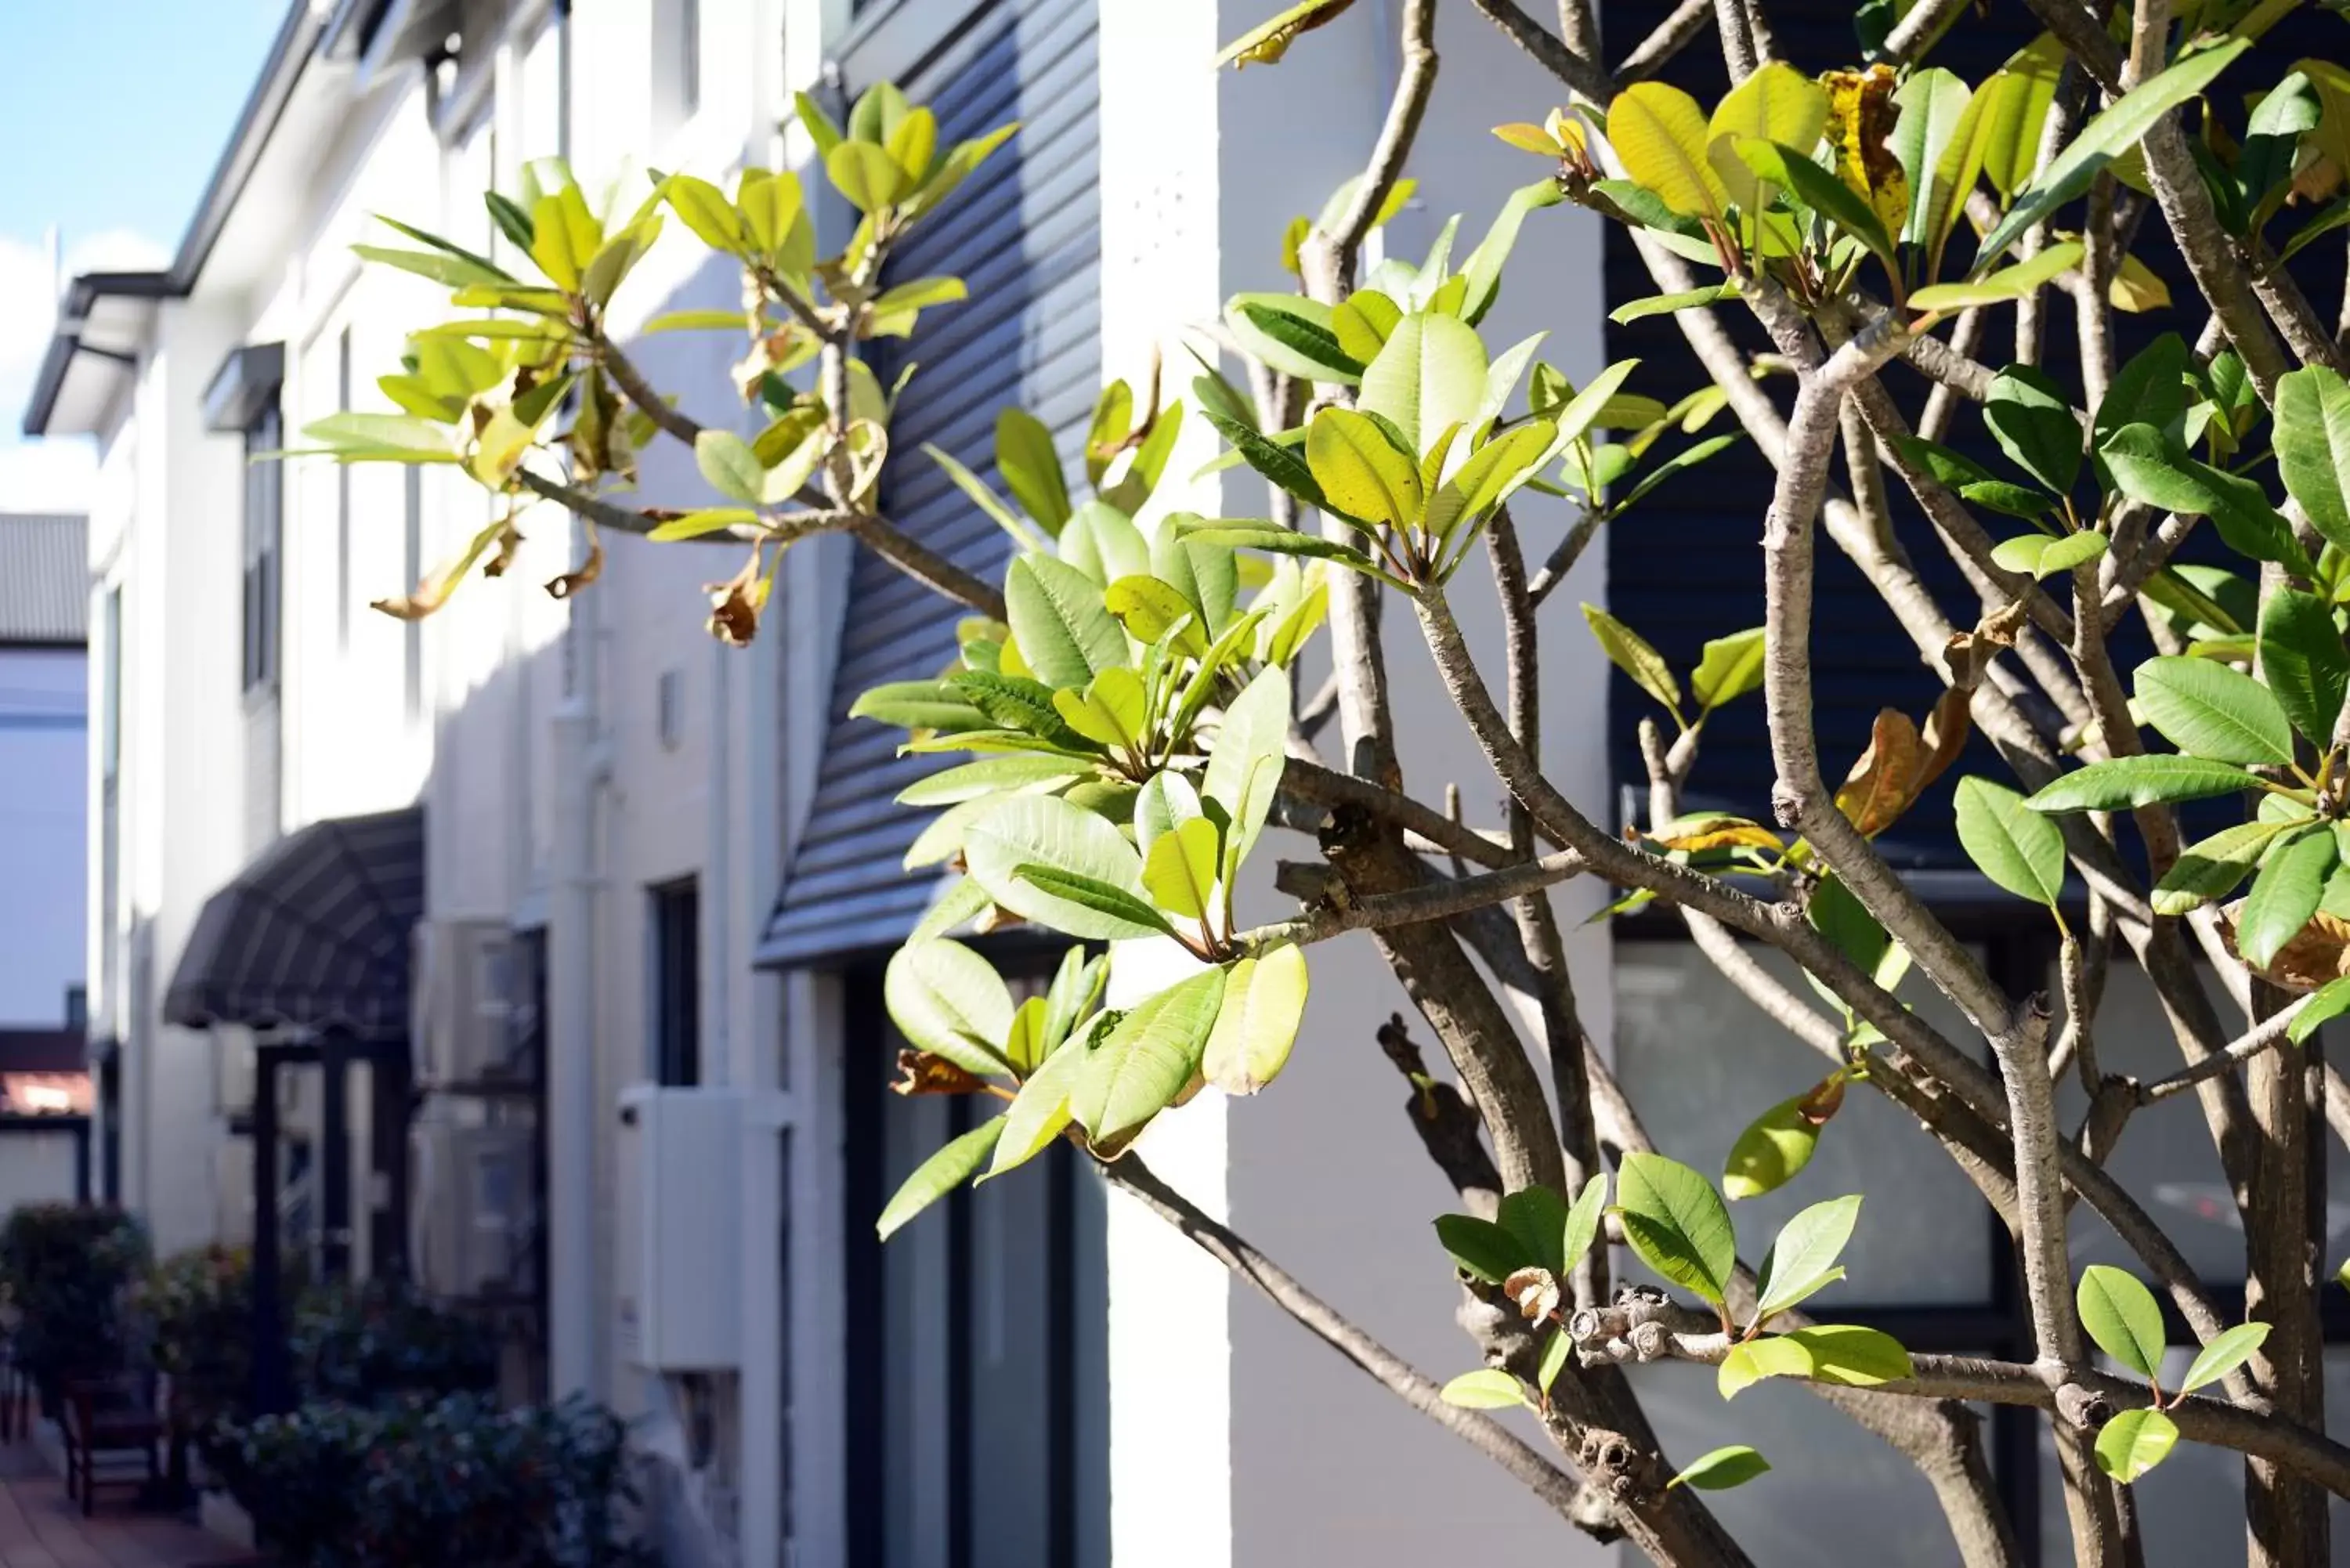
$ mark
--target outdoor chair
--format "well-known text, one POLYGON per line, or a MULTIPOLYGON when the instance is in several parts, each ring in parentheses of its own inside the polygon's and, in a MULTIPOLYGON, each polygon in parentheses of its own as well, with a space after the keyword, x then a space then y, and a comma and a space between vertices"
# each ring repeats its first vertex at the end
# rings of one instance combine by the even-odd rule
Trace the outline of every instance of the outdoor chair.
POLYGON ((59 1424, 67 1458, 66 1485, 68 1498, 78 1501, 85 1517, 94 1512, 96 1491, 100 1485, 151 1485, 160 1480, 159 1447, 167 1433, 167 1424, 158 1413, 150 1379, 133 1375, 68 1381, 65 1388, 59 1424))

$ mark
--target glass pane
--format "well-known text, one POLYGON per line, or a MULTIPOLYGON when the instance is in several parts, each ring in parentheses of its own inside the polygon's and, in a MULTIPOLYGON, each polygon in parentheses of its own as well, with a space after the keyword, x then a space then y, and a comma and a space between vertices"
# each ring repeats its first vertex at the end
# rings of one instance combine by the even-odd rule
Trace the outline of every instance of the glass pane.
MULTIPOLYGON (((1666 1454, 1680 1464, 1721 1446, 1742 1443, 1759 1449, 1773 1469, 1738 1490, 1706 1494, 1705 1501, 1759 1568, 1818 1568, 1822 1563, 1866 1564, 1871 1568, 1943 1568, 1958 1560, 1951 1535, 1929 1483, 1898 1452, 1804 1389, 1778 1381, 1756 1385, 1726 1405, 1717 1394, 1712 1368, 1659 1363, 1628 1372, 1666 1454)), ((1647 1561, 1637 1550, 1625 1546, 1618 1560, 1627 1565, 1647 1561)))
MULTIPOLYGON (((2245 1562, 2246 1556, 2242 1458, 2233 1451, 2181 1441, 2154 1474, 2134 1488, 2149 1567, 2245 1562)), ((2041 1438, 2043 1477, 2041 1528, 2043 1568, 2063 1568, 2074 1561, 2062 1484, 2051 1431, 2043 1424, 2041 1438)), ((2328 1353, 2324 1383, 2328 1413, 2344 1409, 2350 1397, 2350 1350, 2328 1353)), ((2332 1568, 2350 1568, 2350 1505, 2336 1498, 2331 1502, 2332 1568)), ((2166 1381, 2177 1380, 2186 1369, 2192 1356, 2184 1349, 2174 1351, 2165 1362, 2166 1381)))
MULTIPOLYGON (((2199 1100, 2192 1093, 2176 1096, 2134 1112, 2108 1163, 2108 1168, 2178 1245, 2188 1261, 2208 1282, 2234 1282, 2244 1277, 2242 1229, 2199 1100)), ((2175 1072, 2184 1062, 2152 985, 2134 964, 2117 963, 2111 970, 2095 1037, 2100 1070, 2152 1080, 2175 1072)), ((2093 1211, 2077 1209, 2069 1231, 2075 1270, 2103 1262, 2144 1275, 2143 1266, 2093 1211)), ((2339 1257, 2350 1220, 2350 1162, 2329 1160, 2327 1238, 2323 1255, 2339 1257)), ((2078 1127, 2086 1105, 2075 1073, 2059 1089, 2063 1126, 2078 1127)), ((2241 1029, 2241 1014, 2206 977, 2224 1030, 2241 1029)), ((2061 992, 2051 971, 2051 994, 2061 992)))
MULTIPOLYGON (((1989 1300, 1992 1217, 1971 1184, 1907 1113, 1863 1085, 1855 1085, 1805 1169, 1778 1191, 1733 1206, 1744 1258, 1757 1264, 1779 1226, 1803 1207, 1855 1191, 1869 1195, 1846 1260, 1849 1279, 1820 1298, 1821 1310, 1833 1314, 1841 1302, 1890 1304, 1977 1303, 1989 1300)), ((1615 968, 1617 1072, 1659 1150, 1719 1179, 1726 1156, 1742 1129, 1770 1106, 1803 1092, 1831 1070, 1825 1058, 1773 1023, 1686 941, 1620 941, 1615 968)), ((1939 994, 1913 977, 1902 996, 1956 1039, 1968 1037, 1964 1023, 1939 994)), ((1775 952, 1757 951, 1763 964, 1808 1000, 1813 994, 1798 969, 1775 952)))

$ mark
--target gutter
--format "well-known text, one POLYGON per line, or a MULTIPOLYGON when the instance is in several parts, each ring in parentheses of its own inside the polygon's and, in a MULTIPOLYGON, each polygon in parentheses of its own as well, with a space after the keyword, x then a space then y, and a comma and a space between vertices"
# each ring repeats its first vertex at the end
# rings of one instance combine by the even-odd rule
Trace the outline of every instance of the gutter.
POLYGON ((312 0, 293 1, 168 271, 84 274, 74 278, 60 305, 57 326, 47 348, 20 427, 26 437, 45 436, 72 358, 86 350, 79 335, 90 309, 100 296, 160 299, 185 298, 192 291, 280 120, 305 68, 330 23, 341 24, 343 13, 382 4, 382 0, 344 0, 338 5, 322 5, 312 0))

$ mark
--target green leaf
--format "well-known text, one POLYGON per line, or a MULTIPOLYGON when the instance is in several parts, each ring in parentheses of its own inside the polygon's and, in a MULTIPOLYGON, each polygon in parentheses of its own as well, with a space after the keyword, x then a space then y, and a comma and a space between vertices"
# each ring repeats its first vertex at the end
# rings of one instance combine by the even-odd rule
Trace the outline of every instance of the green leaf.
POLYGON ((1236 961, 1228 971, 1222 1005, 1204 1053, 1202 1070, 1209 1081, 1229 1095, 1250 1096, 1272 1082, 1284 1067, 1301 1024, 1308 991, 1308 968, 1301 947, 1285 943, 1236 961))
POLYGON ((1747 1341, 1733 1347, 1718 1370, 1717 1386, 1721 1397, 1728 1400, 1757 1382, 1772 1376, 1791 1376, 1835 1386, 1866 1387, 1913 1376, 1914 1369, 1907 1350, 1887 1334, 1856 1325, 1823 1324, 1747 1341))
POLYGON ((1483 344, 1472 328, 1453 317, 1424 313, 1403 317, 1376 358, 1363 371, 1359 406, 1364 412, 1385 417, 1398 428, 1415 454, 1425 452, 1441 431, 1456 422, 1464 425, 1475 418, 1489 366, 1483 344))
POLYGON ((1124 664, 1128 649, 1124 634, 1105 606, 1102 590, 1077 570, 1051 557, 1030 555, 1014 562, 1006 574, 1004 591, 1010 628, 1026 663, 1045 683, 1056 688, 1084 688, 1101 670, 1124 664))
POLYGON ((2132 1484, 2168 1458, 2179 1435, 2171 1417, 2149 1407, 2132 1407, 2117 1412, 2098 1432, 2094 1449, 2100 1470, 2118 1483, 2132 1484))
MULTIPOLYGON (((2303 1043, 2324 1023, 2350 1010, 2350 977, 2343 977, 2331 981, 2316 992, 2288 1025, 2288 1038, 2296 1044, 2303 1043)), ((2350 1285, 2350 1277, 2345 1277, 2345 1283, 2350 1285)), ((2345 1270, 2350 1270, 2350 1263, 2345 1263, 2345 1270)))
POLYGON ((735 500, 755 504, 762 501, 764 471, 748 443, 732 431, 707 428, 699 433, 694 443, 697 464, 706 481, 719 493, 735 500))
POLYGON ((871 214, 889 207, 909 187, 906 174, 883 146, 866 140, 844 140, 825 155, 825 167, 831 184, 861 213, 871 214))
POLYGON ((1202 782, 1202 794, 1223 809, 1229 820, 1225 854, 1229 865, 1244 862, 1263 827, 1271 799, 1270 791, 1252 788, 1252 781, 1266 767, 1277 780, 1285 755, 1291 709, 1291 688, 1287 673, 1276 667, 1261 670, 1228 708, 1211 750, 1202 782))
POLYGON ((1533 1264, 1563 1277, 1571 1266, 1566 1261, 1565 1248, 1569 1209, 1562 1195, 1546 1186, 1534 1185, 1508 1193, 1501 1199, 1498 1215, 1500 1224, 1518 1238, 1528 1250, 1533 1264))
POLYGON ((910 1175, 886 1206, 876 1225, 877 1237, 884 1241, 924 1210, 962 1184, 986 1163, 1004 1128, 1005 1118, 999 1116, 951 1140, 928 1158, 910 1175))
POLYGON ((1650 317, 1711 306, 1742 297, 1743 290, 1737 280, 1731 279, 1712 286, 1635 299, 1608 312, 1608 320, 1618 325, 1627 325, 1650 317))
POLYGON ((2258 484, 2193 460, 2178 440, 2145 423, 2131 423, 2112 434, 2099 451, 2116 488, 2132 499, 2168 511, 2208 516, 2230 548, 2253 559, 2280 562, 2303 578, 2315 575, 2303 551, 2258 484))
POLYGON ((1144 861, 1143 884, 1158 909, 1187 919, 1197 919, 1212 907, 1218 870, 1219 836, 1215 825, 1203 817, 1184 821, 1154 841, 1144 861))
POLYGON ((2078 264, 2085 248, 2076 240, 2049 245, 2027 260, 1972 280, 1920 288, 1909 295, 1908 305, 1915 310, 1945 313, 2022 299, 2078 264))
POLYGON ((1607 511, 1611 516, 1620 515, 1629 511, 1658 487, 1679 473, 1705 461, 1741 440, 1737 434, 1725 434, 1709 438, 1691 445, 1644 473, 1625 494, 1609 500, 1607 511))
POLYGON ((760 515, 750 508, 712 508, 694 511, 665 521, 652 528, 645 536, 651 541, 661 542, 691 539, 733 527, 756 525, 760 515))
POLYGON ((1842 179, 1794 148, 1744 138, 1734 144, 1737 156, 1758 179, 1789 190, 1808 207, 1863 244, 1890 268, 1898 270, 1898 258, 1893 243, 1875 212, 1842 179))
POLYGON ((2077 475, 2083 454, 2083 428, 2061 388, 2043 373, 2031 367, 2012 366, 2002 370, 1991 381, 1983 410, 1984 421, 2007 456, 2057 495, 2069 492, 2077 475))
POLYGON ((2213 660, 2165 655, 2141 664, 2134 675, 2136 703, 2148 723, 2187 754, 2218 762, 2282 765, 2294 760, 2291 724, 2276 697, 2251 677, 2213 660))
POLYGON ((2017 793, 1984 778, 1968 776, 1959 781, 1955 800, 1956 826, 1960 844, 1974 863, 1997 887, 2053 909, 2057 906, 2064 878, 2066 857, 2061 829, 2047 816, 2029 808, 2017 793))
MULTIPOLYGON (((1956 177, 1938 178, 1938 171, 1966 127, 1974 95, 1966 82, 1950 70, 1931 67, 1912 73, 1893 96, 1901 111, 1889 143, 1908 183, 1911 202, 1898 239, 1907 244, 1924 245, 1939 238, 1952 208, 1965 194, 1956 188, 1956 177)), ((1773 139, 1797 146, 1811 145, 1807 139, 1781 136, 1773 139)))
POLYGON ((1071 1123, 1070 1099, 1076 1084, 1088 1064, 1088 1053, 1081 1049, 1055 1050, 1024 1082, 1003 1116, 1002 1136, 995 1147, 990 1168, 979 1179, 982 1184, 1021 1166, 1051 1146, 1071 1123))
POLYGON ((2214 1336, 2197 1355, 2181 1381, 2177 1393, 2184 1395, 2221 1380, 2245 1363, 2264 1342, 2270 1332, 2270 1324, 2254 1322, 2233 1326, 2214 1336))
POLYGON ((1116 826, 1099 815, 1055 796, 1036 795, 1008 799, 977 820, 966 835, 964 851, 969 872, 1003 908, 1072 936, 1107 940, 1161 933, 1165 925, 1143 901, 1140 858, 1116 826), (1078 888, 1047 888, 1021 872, 1035 867, 1109 888, 1132 899, 1150 918, 1107 912, 1069 896, 1078 888))
POLYGON ((1788 1221, 1766 1255, 1758 1276, 1756 1320, 1762 1323, 1798 1303, 1845 1276, 1836 1262, 1854 1231, 1862 1199, 1860 1195, 1850 1195, 1807 1207, 1788 1221))
POLYGON ((1125 936, 1171 934, 1172 926, 1152 904, 1128 891, 1096 878, 1040 865, 1024 864, 1013 869, 1014 878, 1055 902, 1058 911, 1045 922, 1067 934, 1113 940, 1125 936))
POLYGON ((1298 296, 1277 294, 1240 294, 1226 302, 1225 321, 1242 350, 1271 369, 1305 380, 1342 384, 1354 384, 1363 374, 1363 363, 1346 351, 1337 335, 1332 307, 1298 296))
POLYGON ((1440 1216, 1433 1221, 1440 1241, 1461 1272, 1485 1283, 1499 1285, 1515 1270, 1532 1265, 1535 1259, 1523 1241, 1513 1232, 1493 1222, 1462 1213, 1440 1216))
POLYGON ((1546 1344, 1537 1375, 1537 1386, 1543 1395, 1547 1396, 1560 1375, 1564 1372, 1573 1356, 1575 1346, 1571 1336, 1563 1327, 1554 1331, 1546 1344))
POLYGON ((1349 410, 1329 407, 1315 415, 1306 432, 1306 462, 1317 484, 1334 507, 1349 516, 1375 525, 1400 527, 1418 522, 1422 498, 1416 461, 1393 448, 1373 420, 1349 410))
POLYGON ((1022 507, 1051 535, 1056 535, 1071 515, 1071 506, 1050 431, 1034 416, 1015 407, 1007 407, 999 413, 995 428, 995 450, 998 472, 1022 507))
POLYGON ((1466 286, 1459 309, 1460 317, 1472 327, 1483 319, 1498 295, 1502 274, 1526 216, 1534 211, 1558 204, 1566 198, 1556 181, 1545 179, 1517 189, 1507 198, 1484 237, 1462 262, 1460 275, 1466 286))
POLYGON ((1119 578, 1147 574, 1150 569, 1150 546, 1127 514, 1099 500, 1090 500, 1077 505, 1066 524, 1061 527, 1058 543, 1059 559, 1097 584, 1106 585, 1119 578))
POLYGON ((888 682, 862 693, 851 707, 850 718, 867 718, 909 729, 963 730, 985 727, 985 717, 964 692, 940 680, 888 682))
POLYGON ((2350 550, 2350 387, 2340 374, 2320 366, 2294 370, 2279 380, 2275 406, 2275 446, 2280 474, 2288 491, 2317 530, 2339 547, 2350 550))
POLYGON ((2259 782, 2254 776, 2227 763, 2184 756, 2153 754, 2120 758, 2091 764, 2062 775, 2027 799, 2031 810, 2054 814, 2082 811, 2116 811, 2157 804, 2206 798, 2256 788, 2259 782))
MULTIPOLYGON (((2043 578, 2070 570, 2101 556, 2108 546, 2105 535, 2086 530, 2064 535, 2025 535, 2002 542, 1991 553, 1992 561, 2002 568, 2043 578)), ((2042 497, 2036 510, 2046 510, 2046 499, 2042 497)))
POLYGON ((1633 182, 1659 197, 1673 213, 1688 217, 1721 220, 1730 195, 1708 155, 1709 136, 1706 116, 1690 95, 1661 82, 1639 82, 1625 88, 1607 108, 1605 133, 1633 182))
POLYGON ((1327 504, 1306 462, 1301 457, 1249 427, 1210 412, 1206 417, 1249 465, 1278 488, 1317 508, 1326 509, 1327 504))
POLYGON ((1617 1185, 1617 1203, 1627 1239, 1642 1260, 1659 1274, 1717 1304, 1722 1303, 1736 1263, 1736 1241, 1731 1220, 1719 1194, 1700 1174, 1683 1165, 1653 1154, 1629 1153, 1622 1160, 1617 1185))
POLYGON ((1463 1374, 1449 1381, 1440 1391, 1440 1397, 1449 1405, 1470 1409, 1494 1409, 1518 1407, 1526 1403, 1516 1378, 1507 1372, 1488 1368, 1463 1374))
POLYGON ((1740 142, 1751 140, 1807 150, 1818 141, 1829 116, 1827 95, 1816 82, 1783 61, 1771 61, 1748 76, 1719 101, 1708 119, 1706 136, 1708 158, 1731 201, 1752 215, 1760 206, 1757 177, 1731 150, 1740 142))
POLYGON ((2158 1375, 2168 1340, 2158 1303, 2147 1287, 2133 1275, 2107 1265, 2092 1265, 2085 1271, 2076 1291, 2077 1307, 2085 1331, 2107 1355, 2152 1382, 2158 1375))
POLYGON ((1409 587, 1382 569, 1362 551, 1335 541, 1263 522, 1211 521, 1188 531, 1189 536, 1206 542, 1338 562, 1356 571, 1378 577, 1403 589, 1409 587))
POLYGON ((1678 716, 1681 691, 1672 671, 1654 648, 1607 611, 1587 602, 1580 607, 1608 659, 1630 677, 1637 685, 1678 716))
POLYGON ((2271 593, 2262 608, 2257 639, 2262 680, 2296 728, 2322 751, 2328 745, 2350 688, 2350 659, 2329 605, 2318 597, 2281 587, 2271 593))
POLYGON ((2255 968, 2263 968, 2305 927, 2320 907, 2326 881, 2339 861, 2335 836, 2321 830, 2282 843, 2266 857, 2238 914, 2236 941, 2245 960, 2255 968))
POLYGON ((2097 172, 2135 145, 2167 114, 2200 93, 2251 45, 2249 39, 2236 38, 2187 56, 2128 92, 2086 124, 2070 143, 2028 187, 1983 241, 1976 263, 1977 271, 2055 209, 2085 192, 2097 172))
POLYGON ((1760 687, 1763 682, 1766 648, 1765 628, 1757 628, 1706 641, 1699 664, 1691 676, 1690 690, 1701 708, 1708 711, 1760 687))
POLYGON ((1721 1490, 1738 1487, 1771 1469, 1770 1464, 1757 1450, 1746 1445, 1734 1445, 1720 1448, 1704 1454, 1679 1471, 1667 1484, 1667 1490, 1684 1484, 1703 1490, 1721 1490))
POLYGON ((1120 1151, 1187 1086, 1199 1068, 1204 1045, 1216 1017, 1225 977, 1221 969, 1208 969, 1150 997, 1128 1012, 1093 1051, 1071 1096, 1071 1111, 1098 1152, 1107 1156, 1120 1151))
POLYGON ((397 268, 456 289, 473 285, 511 286, 517 280, 487 262, 468 259, 439 250, 421 252, 356 244, 350 249, 362 260, 397 268))
POLYGON ((2258 820, 2235 826, 2186 847, 2154 888, 2152 906, 2155 914, 2175 918, 2230 893, 2250 873, 2272 841, 2293 824, 2258 820))
POLYGON ((2189 401, 2188 376, 2190 350, 2183 338, 2176 332, 2163 334, 2121 366, 2113 378, 2093 420, 2092 441, 2099 448, 2116 431, 2128 424, 2143 423, 2163 431, 2185 415, 2189 401))
POLYGON ((942 940, 903 946, 893 955, 885 974, 884 1001, 892 1020, 910 1043, 980 1075, 998 1074, 1005 1069, 1000 1049, 1011 1027, 1014 1007, 1003 981, 985 960, 962 943, 942 940))
POLYGON ((1726 1159, 1722 1185, 1725 1195, 1733 1201, 1756 1197, 1778 1189, 1800 1172, 1814 1157, 1822 1128, 1841 1102, 1843 1079, 1841 1072, 1821 1085, 1771 1107, 1742 1131, 1726 1159))
POLYGON ((1563 1266, 1555 1272, 1563 1276, 1577 1267, 1599 1236, 1607 1199, 1607 1179, 1604 1171, 1594 1175, 1568 1210, 1564 1229, 1563 1266))
POLYGON ((347 460, 453 462, 457 457, 450 443, 450 431, 442 424, 409 415, 345 412, 328 416, 305 426, 302 437, 347 460))

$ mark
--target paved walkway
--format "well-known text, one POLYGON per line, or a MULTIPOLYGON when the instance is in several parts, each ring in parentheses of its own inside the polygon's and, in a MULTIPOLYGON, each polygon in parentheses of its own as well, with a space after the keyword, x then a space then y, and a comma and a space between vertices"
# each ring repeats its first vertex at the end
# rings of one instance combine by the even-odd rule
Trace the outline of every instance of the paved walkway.
POLYGON ((27 1445, 0 1449, 0 1568, 209 1568, 239 1561, 239 1551, 207 1532, 172 1519, 132 1511, 127 1489, 100 1489, 96 1514, 87 1520, 65 1494, 63 1484, 27 1445))

